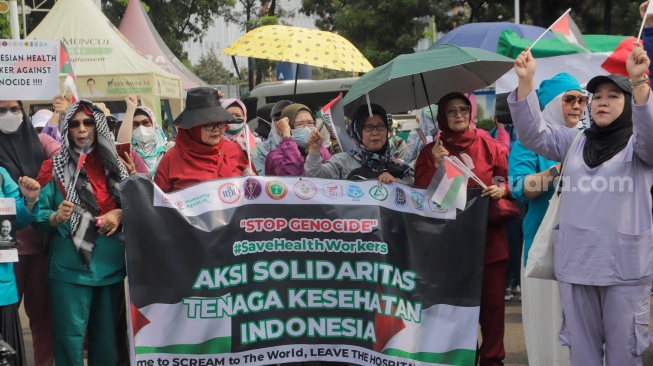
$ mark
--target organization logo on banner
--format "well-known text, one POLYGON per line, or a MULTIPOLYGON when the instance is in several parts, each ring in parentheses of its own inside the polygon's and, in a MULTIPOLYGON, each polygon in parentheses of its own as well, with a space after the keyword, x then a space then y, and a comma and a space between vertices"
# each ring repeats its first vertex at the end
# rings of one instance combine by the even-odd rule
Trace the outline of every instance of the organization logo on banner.
POLYGON ((395 198, 394 202, 396 206, 402 208, 406 206, 407 204, 407 200, 405 191, 399 187, 395 187, 395 198))
POLYGON ((287 187, 283 183, 279 181, 271 181, 266 184, 266 193, 271 199, 275 200, 279 200, 283 199, 286 195, 288 191, 287 187))
POLYGON ((323 195, 329 198, 336 199, 342 197, 343 197, 343 189, 342 185, 339 184, 334 182, 329 182, 323 186, 323 195))
POLYGON ((253 178, 249 178, 245 180, 243 186, 243 190, 245 198, 249 200, 253 200, 258 198, 262 193, 262 184, 257 180, 253 178))
POLYGON ((349 185, 347 188, 347 195, 351 198, 355 200, 359 200, 364 196, 364 192, 359 186, 355 185, 349 185))
POLYGON ((448 209, 445 209, 441 207, 442 206, 438 204, 432 200, 429 200, 428 204, 431 211, 435 212, 444 213, 448 211, 448 209))
POLYGON ((388 195, 388 191, 383 185, 379 186, 376 186, 376 185, 371 188, 370 187, 369 193, 372 197, 373 198, 379 201, 385 201, 387 198, 389 194, 388 195))
POLYGON ((220 186, 218 190, 218 194, 221 201, 228 204, 232 204, 240 199, 241 193, 237 186, 233 183, 227 183, 220 186))
POLYGON ((306 180, 299 180, 294 186, 294 192, 297 197, 303 200, 309 200, 316 196, 317 192, 317 188, 315 184, 310 181, 306 180))
POLYGON ((184 203, 181 201, 177 201, 176 200, 175 205, 178 209, 183 210, 184 208, 184 203))
POLYGON ((423 211, 424 196, 425 195, 420 193, 413 191, 411 193, 411 200, 415 209, 420 210, 418 211, 423 211))

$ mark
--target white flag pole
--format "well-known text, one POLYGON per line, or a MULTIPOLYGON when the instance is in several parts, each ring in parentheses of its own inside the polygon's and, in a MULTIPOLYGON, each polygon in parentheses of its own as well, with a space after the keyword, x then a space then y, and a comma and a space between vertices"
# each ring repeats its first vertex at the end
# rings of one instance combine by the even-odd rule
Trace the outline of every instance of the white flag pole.
POLYGON ((642 18, 642 23, 637 37, 637 41, 639 42, 641 38, 641 36, 646 20, 647 16, 652 13, 653 13, 653 1, 649 0, 645 14, 643 20, 642 18))
POLYGON ((561 15, 556 21, 549 26, 550 27, 538 37, 529 48, 529 50, 532 50, 539 40, 543 38, 546 33, 551 30, 551 28, 555 25, 566 15, 571 11, 571 8, 569 8, 566 12, 561 15))

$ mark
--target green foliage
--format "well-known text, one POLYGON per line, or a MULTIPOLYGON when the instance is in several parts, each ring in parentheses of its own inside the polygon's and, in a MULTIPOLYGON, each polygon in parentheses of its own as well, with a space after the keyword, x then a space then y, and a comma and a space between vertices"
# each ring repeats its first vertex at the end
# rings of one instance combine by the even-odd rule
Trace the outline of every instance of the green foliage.
POLYGON ((316 26, 321 29, 335 31, 353 43, 367 58, 373 65, 378 66, 387 62, 398 55, 406 53, 412 53, 419 39, 423 37, 425 30, 425 23, 416 18, 427 15, 428 4, 426 0, 388 0, 370 1, 348 0, 302 0, 302 13, 317 16, 316 26))
POLYGON ((229 84, 229 80, 233 80, 234 76, 226 69, 213 50, 211 52, 202 56, 199 60, 197 64, 192 67, 192 71, 199 77, 210 85, 225 84, 229 84))
MULTIPOLYGON (((166 44, 177 57, 182 60, 187 59, 187 54, 183 49, 183 42, 200 39, 212 24, 217 16, 228 14, 235 5, 235 0, 193 0, 189 1, 171 0, 147 0, 142 2, 149 9, 148 13, 153 24, 166 44)), ((103 11, 116 27, 118 27, 124 13, 128 0, 104 0, 103 5, 103 11)))
POLYGON ((477 128, 483 129, 484 130, 489 131, 495 127, 497 127, 496 126, 493 119, 480 119, 476 124, 477 128))

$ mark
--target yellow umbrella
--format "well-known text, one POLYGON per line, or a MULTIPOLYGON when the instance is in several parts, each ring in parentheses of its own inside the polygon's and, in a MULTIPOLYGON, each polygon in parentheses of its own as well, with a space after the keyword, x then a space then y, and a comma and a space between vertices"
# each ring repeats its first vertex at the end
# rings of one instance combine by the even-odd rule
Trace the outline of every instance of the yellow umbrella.
POLYGON ((374 68, 355 46, 342 36, 331 32, 284 25, 269 25, 257 28, 245 34, 220 53, 227 55, 249 57, 279 61, 291 62, 336 70, 356 72, 367 72, 374 68))

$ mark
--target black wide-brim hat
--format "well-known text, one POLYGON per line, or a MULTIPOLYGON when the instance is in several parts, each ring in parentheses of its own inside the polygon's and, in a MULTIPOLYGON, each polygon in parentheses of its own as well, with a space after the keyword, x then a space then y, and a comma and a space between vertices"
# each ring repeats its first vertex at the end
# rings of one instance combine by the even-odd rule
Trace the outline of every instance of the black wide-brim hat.
POLYGON ((209 87, 197 87, 187 91, 186 106, 184 110, 173 122, 174 125, 183 128, 188 129, 211 122, 228 121, 232 120, 233 116, 225 109, 221 105, 216 89, 209 87))

